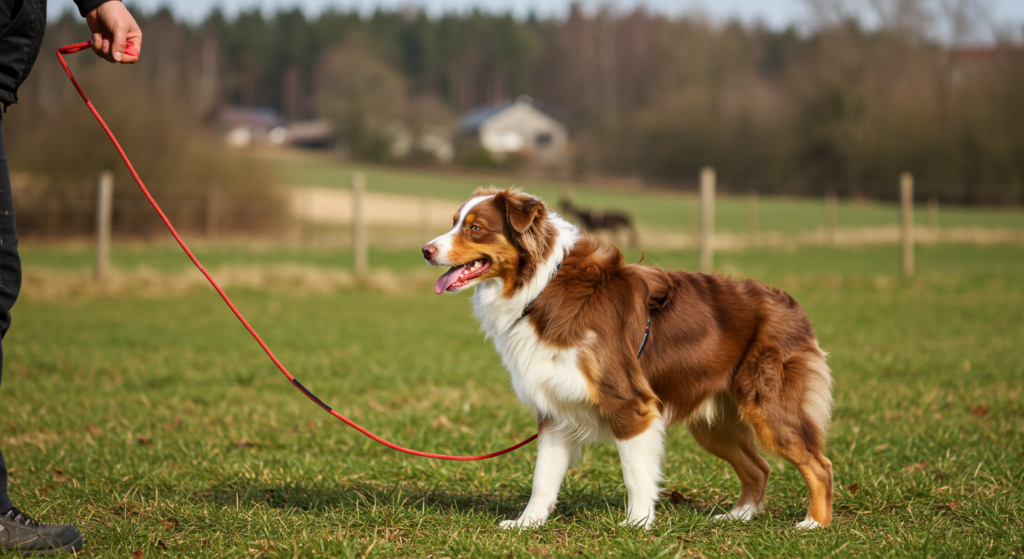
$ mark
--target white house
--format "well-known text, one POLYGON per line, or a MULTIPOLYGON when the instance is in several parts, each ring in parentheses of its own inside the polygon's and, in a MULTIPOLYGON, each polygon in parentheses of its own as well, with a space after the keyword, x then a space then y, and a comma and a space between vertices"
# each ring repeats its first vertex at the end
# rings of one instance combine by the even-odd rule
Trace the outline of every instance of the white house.
POLYGON ((475 136, 482 146, 491 153, 495 160, 501 161, 510 154, 519 154, 532 166, 550 169, 564 169, 568 160, 568 130, 565 125, 537 107, 529 96, 524 95, 513 101, 478 109, 460 118, 459 127, 463 133, 475 136))

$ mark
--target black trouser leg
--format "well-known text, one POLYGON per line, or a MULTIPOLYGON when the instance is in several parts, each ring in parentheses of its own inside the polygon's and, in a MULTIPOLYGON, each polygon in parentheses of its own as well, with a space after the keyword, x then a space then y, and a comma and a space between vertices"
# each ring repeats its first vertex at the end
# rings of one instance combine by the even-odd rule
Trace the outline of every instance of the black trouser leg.
MULTIPOLYGON (((0 117, 0 379, 2 379, 3 357, 2 339, 11 325, 10 311, 18 296, 21 284, 21 265, 17 247, 18 243, 7 156, 5 149, 2 125, 2 117, 0 117)), ((0 514, 13 507, 7 491, 7 467, 0 451, 0 514)))

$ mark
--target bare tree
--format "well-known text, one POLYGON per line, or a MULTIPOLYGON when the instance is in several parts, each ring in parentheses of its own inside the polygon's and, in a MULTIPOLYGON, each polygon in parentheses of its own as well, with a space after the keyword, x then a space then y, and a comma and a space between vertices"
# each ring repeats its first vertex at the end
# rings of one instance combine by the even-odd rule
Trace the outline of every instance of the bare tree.
POLYGON ((928 0, 867 0, 867 4, 873 12, 883 30, 898 32, 907 38, 916 39, 922 39, 926 37, 933 20, 933 14, 930 8, 928 0))
POLYGON ((984 32, 984 28, 991 25, 983 0, 936 0, 939 6, 938 12, 941 16, 941 22, 944 29, 942 38, 946 40, 954 47, 962 45, 975 38, 980 34, 984 32))
POLYGON ((835 27, 851 20, 857 20, 857 11, 855 6, 851 0, 803 0, 810 13, 812 27, 819 29, 835 27))

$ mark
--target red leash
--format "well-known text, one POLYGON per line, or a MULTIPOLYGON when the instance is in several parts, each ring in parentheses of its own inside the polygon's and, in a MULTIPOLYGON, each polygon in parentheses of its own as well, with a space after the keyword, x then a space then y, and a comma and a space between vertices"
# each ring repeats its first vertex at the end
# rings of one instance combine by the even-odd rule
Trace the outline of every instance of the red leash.
POLYGON ((486 459, 506 454, 527 444, 537 438, 537 433, 517 444, 499 451, 477 456, 455 456, 423 452, 402 447, 381 438, 332 409, 302 385, 283 365, 244 317, 217 283, 187 246, 145 186, 118 142, 73 75, 62 55, 75 53, 90 47, 89 41, 60 47, 57 52, 57 57, 73 84, 116 148, 141 190, 179 245, 214 288, 239 320, 277 367, 292 384, 323 409, 338 419, 375 441, 392 449, 416 456, 457 461, 473 461, 486 459))

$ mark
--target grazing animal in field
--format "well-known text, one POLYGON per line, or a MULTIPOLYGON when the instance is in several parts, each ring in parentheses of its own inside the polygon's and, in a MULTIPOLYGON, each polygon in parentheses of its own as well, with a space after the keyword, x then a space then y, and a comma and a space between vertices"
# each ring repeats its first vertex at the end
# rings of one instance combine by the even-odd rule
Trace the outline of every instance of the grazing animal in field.
POLYGON ((564 214, 573 216, 585 230, 592 232, 603 230, 608 230, 617 235, 622 228, 628 230, 630 246, 637 246, 638 242, 636 230, 629 215, 620 211, 609 211, 591 210, 578 207, 573 204, 571 200, 561 199, 560 206, 564 214))
POLYGON ((628 498, 625 524, 650 528, 654 522, 668 426, 684 423, 702 447, 733 465, 742 488, 736 505, 718 519, 747 521, 761 514, 770 468, 755 443, 795 464, 810 489, 810 505, 800 528, 826 527, 832 519, 832 466, 822 452, 831 415, 831 373, 805 312, 788 294, 753 280, 738 281, 718 276, 624 263, 621 251, 579 231, 535 197, 513 190, 479 189, 455 212, 452 230, 426 244, 421 251, 430 265, 451 267, 436 281, 436 294, 475 288, 473 310, 501 355, 518 397, 535 411, 539 435, 532 496, 519 518, 501 522, 502 528, 519 529, 542 525, 553 511, 562 480, 584 444, 614 441, 619 451, 628 498))

